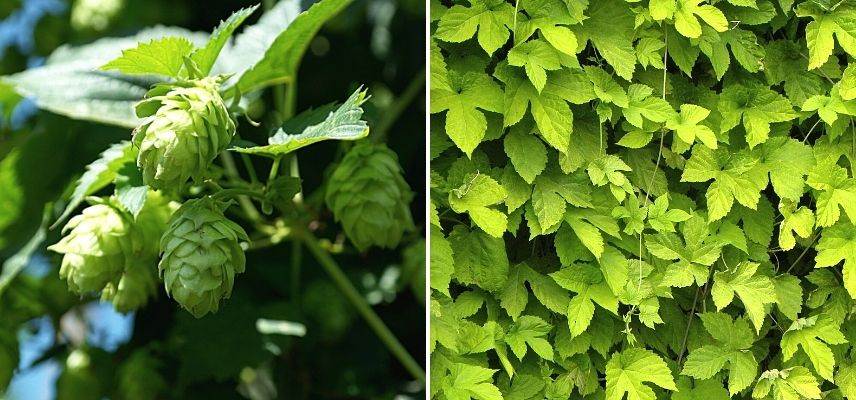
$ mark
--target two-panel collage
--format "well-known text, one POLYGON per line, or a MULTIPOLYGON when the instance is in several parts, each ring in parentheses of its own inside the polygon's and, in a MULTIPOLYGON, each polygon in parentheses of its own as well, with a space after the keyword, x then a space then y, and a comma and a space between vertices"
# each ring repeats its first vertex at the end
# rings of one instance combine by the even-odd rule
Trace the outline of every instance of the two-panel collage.
POLYGON ((0 400, 27 400, 856 400, 856 0, 0 0, 0 400))

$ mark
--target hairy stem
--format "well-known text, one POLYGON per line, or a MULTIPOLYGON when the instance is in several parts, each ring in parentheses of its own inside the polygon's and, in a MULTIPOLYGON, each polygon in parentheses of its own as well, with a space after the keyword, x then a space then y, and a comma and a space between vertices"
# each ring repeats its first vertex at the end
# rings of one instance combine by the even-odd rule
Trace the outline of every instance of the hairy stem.
POLYGON ((362 317, 387 348, 391 352, 416 380, 425 383, 425 373, 419 363, 410 355, 397 338, 389 329, 348 279, 342 270, 328 252, 322 248, 316 237, 306 230, 297 233, 301 240, 329 275, 332 281, 362 317))

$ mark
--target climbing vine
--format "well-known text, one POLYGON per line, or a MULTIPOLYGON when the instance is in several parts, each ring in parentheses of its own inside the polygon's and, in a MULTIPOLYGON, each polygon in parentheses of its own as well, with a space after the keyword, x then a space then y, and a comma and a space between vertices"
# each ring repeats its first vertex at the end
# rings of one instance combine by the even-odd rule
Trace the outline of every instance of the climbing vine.
POLYGON ((856 64, 856 2, 816 0, 641 0, 458 0, 432 2, 430 55, 431 71, 431 396, 438 399, 784 399, 856 398, 852 342, 856 326, 851 312, 856 292, 856 64))

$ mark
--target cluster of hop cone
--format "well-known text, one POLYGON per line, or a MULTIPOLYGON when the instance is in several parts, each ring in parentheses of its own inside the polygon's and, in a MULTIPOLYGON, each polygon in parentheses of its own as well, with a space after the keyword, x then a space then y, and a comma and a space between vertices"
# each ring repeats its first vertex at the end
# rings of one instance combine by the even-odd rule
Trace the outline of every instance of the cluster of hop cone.
POLYGON ((137 165, 149 190, 143 208, 135 217, 121 207, 115 198, 89 198, 90 205, 71 219, 63 229, 64 237, 48 249, 63 254, 60 274, 71 290, 81 294, 100 292, 103 300, 111 301, 119 312, 127 312, 143 306, 157 291, 158 274, 164 281, 166 292, 197 318, 217 310, 221 300, 230 296, 236 274, 245 271, 245 256, 239 242, 248 240, 246 232, 237 224, 227 219, 223 213, 227 204, 209 196, 186 201, 181 206, 162 193, 176 193, 189 179, 198 180, 205 176, 216 156, 228 146, 235 133, 235 123, 219 93, 222 77, 215 76, 155 86, 137 106, 136 111, 143 123, 133 133, 133 144, 138 150, 137 165))

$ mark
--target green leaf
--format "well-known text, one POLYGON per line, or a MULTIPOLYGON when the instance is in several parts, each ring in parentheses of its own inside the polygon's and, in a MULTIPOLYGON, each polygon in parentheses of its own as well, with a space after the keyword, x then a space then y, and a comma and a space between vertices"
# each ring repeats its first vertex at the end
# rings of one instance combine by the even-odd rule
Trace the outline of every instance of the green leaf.
POLYGON ((614 353, 606 365, 606 400, 623 400, 626 394, 628 400, 656 400, 655 392, 644 383, 651 383, 667 390, 677 390, 671 372, 664 361, 652 351, 638 348, 631 348, 619 353, 614 353))
POLYGON ((228 71, 238 74, 237 88, 243 94, 271 85, 291 82, 295 79, 300 62, 311 41, 323 25, 351 3, 347 0, 321 0, 315 3, 307 10, 294 15, 300 5, 298 0, 283 0, 265 14, 257 25, 251 27, 237 37, 235 46, 226 57, 236 61, 237 65, 231 64, 226 66, 228 71))
POLYGON ((763 372, 752 393, 752 397, 758 399, 767 397, 771 390, 773 394, 772 398, 777 400, 821 399, 821 392, 817 381, 808 369, 798 366, 782 370, 770 370, 763 372))
POLYGON ((573 128, 573 114, 567 101, 578 100, 576 92, 568 93, 559 86, 552 83, 553 79, 548 79, 548 83, 540 94, 529 80, 509 66, 497 69, 495 76, 505 84, 502 111, 504 115, 503 126, 510 126, 519 123, 529 109, 540 133, 547 143, 562 153, 567 153, 573 128))
POLYGON ((852 65, 847 65, 847 67, 843 73, 840 81, 839 82, 839 93, 842 99, 847 100, 851 100, 856 99, 856 66, 852 65))
POLYGON ((577 34, 586 40, 590 40, 604 58, 615 70, 618 75, 625 79, 630 80, 635 69, 636 59, 632 43, 634 36, 634 16, 625 3, 618 0, 592 0, 587 11, 588 18, 581 25, 577 34))
POLYGON ((583 333, 590 325, 594 312, 594 303, 616 315, 618 311, 618 300, 604 279, 603 275, 598 268, 587 264, 574 264, 550 274, 557 284, 563 288, 578 294, 570 300, 566 313, 571 336, 576 337, 583 333))
POLYGON ((461 363, 456 363, 450 369, 450 376, 443 380, 443 385, 441 389, 448 399, 458 399, 467 400, 471 399, 486 400, 503 400, 502 394, 496 386, 492 384, 492 377, 497 370, 485 368, 479 366, 461 363))
POLYGON ((553 227, 559 223, 564 215, 567 203, 578 206, 587 206, 588 202, 583 196, 582 190, 585 188, 577 183, 568 181, 566 177, 560 174, 552 173, 548 174, 541 174, 535 179, 531 198, 532 205, 538 220, 540 226, 545 229, 553 227))
POLYGON ((680 226, 683 240, 675 234, 667 232, 649 236, 645 241, 645 245, 652 255, 660 259, 674 261, 666 270, 663 280, 663 285, 682 287, 689 286, 694 282, 701 286, 708 280, 708 267, 719 259, 723 245, 718 239, 710 235, 710 231, 704 219, 698 216, 693 216, 680 226))
POLYGON ((666 121, 666 128, 675 131, 676 136, 686 143, 692 145, 697 137, 706 147, 712 149, 717 149, 717 138, 711 128, 699 123, 709 116, 710 112, 708 109, 692 104, 684 104, 680 106, 680 114, 675 114, 666 121))
POLYGON ((53 229, 67 219, 71 214, 83 201, 85 197, 93 194, 109 184, 118 176, 120 169, 129 164, 135 167, 136 151, 129 141, 122 141, 111 146, 102 153, 98 159, 86 166, 86 170, 76 183, 75 188, 63 212, 50 228, 53 229))
POLYGON ((579 22, 579 19, 572 15, 567 4, 559 0, 527 0, 522 3, 522 9, 526 11, 529 17, 528 21, 520 22, 514 37, 517 42, 525 40, 538 31, 553 48, 567 55, 574 55, 577 51, 578 43, 575 35, 566 25, 573 25, 579 22))
POLYGON ((826 380, 832 381, 835 361, 830 345, 847 343, 847 339, 831 319, 814 317, 797 319, 782 337, 781 344, 783 358, 786 362, 794 355, 799 347, 805 352, 817 373, 826 380))
POLYGON ((509 157, 514 168, 517 172, 527 183, 532 184, 537 176, 546 169, 547 161, 547 153, 546 148, 542 142, 534 135, 525 133, 519 130, 512 130, 509 134, 505 136, 503 143, 505 152, 509 157))
POLYGON ((483 230, 494 237, 501 238, 507 226, 507 217, 504 213, 490 207, 503 202, 507 196, 505 189, 497 182, 487 175, 477 174, 460 187, 450 192, 448 200, 452 210, 458 213, 468 213, 473 222, 483 230))
POLYGON ((690 388, 688 378, 680 378, 677 382, 678 391, 672 397, 673 400, 691 400, 695 399, 718 400, 728 400, 730 397, 727 391, 723 388, 722 384, 718 379, 700 380, 694 380, 695 386, 690 388))
POLYGON ((856 179, 848 177, 847 170, 835 164, 834 160, 829 159, 818 164, 809 172, 806 183, 818 192, 816 199, 816 222, 819 227, 830 227, 840 219, 840 207, 851 221, 856 221, 856 179))
POLYGON ((856 56, 856 26, 853 15, 856 10, 856 6, 845 2, 833 7, 828 6, 822 2, 806 2, 799 5, 796 9, 796 15, 800 17, 811 17, 812 21, 806 26, 805 31, 806 42, 809 50, 809 69, 814 69, 823 65, 832 54, 834 47, 833 35, 837 38, 840 46, 852 56, 856 56))
POLYGON ((505 243, 502 239, 493 237, 479 230, 471 230, 459 225, 453 229, 448 238, 454 255, 455 277, 461 284, 474 284, 488 291, 496 291, 502 289, 508 277, 509 263, 506 254, 505 243))
POLYGON ((54 51, 41 67, 33 68, 2 78, 4 82, 12 84, 17 92, 34 100, 40 108, 75 119, 79 119, 131 128, 135 127, 140 123, 134 111, 134 105, 143 98, 150 86, 158 82, 150 77, 130 77, 96 70, 103 64, 120 56, 123 50, 133 48, 139 43, 167 36, 171 37, 178 36, 188 39, 193 45, 204 41, 204 36, 178 28, 155 27, 143 30, 133 36, 122 38, 105 38, 86 45, 75 47, 63 46, 54 51))
POLYGON ((490 55, 508 41, 514 18, 515 10, 513 6, 507 2, 500 0, 473 0, 470 7, 456 5, 450 8, 441 18, 434 36, 446 42, 459 43, 472 38, 478 29, 478 44, 490 55))
POLYGON ((141 44, 134 48, 123 50, 121 56, 100 67, 104 70, 116 70, 124 74, 133 75, 159 75, 177 78, 184 65, 184 58, 190 55, 194 49, 192 43, 184 37, 166 37, 141 44))
POLYGON ((856 299, 856 228, 851 224, 842 221, 828 228, 824 228, 821 234, 821 238, 816 247, 818 252, 815 258, 816 268, 835 266, 843 261, 843 279, 844 285, 851 297, 856 299))
POLYGON ((362 119, 363 112, 362 105, 367 99, 365 90, 359 88, 341 105, 337 107, 333 104, 313 110, 308 110, 285 122, 269 139, 269 145, 244 148, 232 148, 231 150, 243 153, 261 155, 276 158, 317 142, 328 140, 357 140, 366 137, 370 131, 366 121, 362 119))
POLYGON ((779 309, 785 316, 792 320, 796 320, 798 315, 802 308, 803 302, 803 291, 800 285, 800 279, 792 275, 787 274, 783 274, 773 278, 773 283, 775 287, 777 298, 776 302, 779 309))
POLYGON ((813 233, 815 222, 815 217, 811 210, 805 207, 800 207, 798 210, 792 201, 782 200, 779 205, 779 211, 784 218, 779 227, 779 245, 782 249, 789 250, 795 248, 796 242, 794 234, 806 240, 813 233))
POLYGON ((137 217, 145 204, 147 197, 148 188, 143 181, 142 174, 139 168, 133 163, 126 163, 116 172, 115 183, 115 193, 120 205, 135 218, 137 217))
POLYGON ((728 22, 724 14, 720 10, 713 6, 708 4, 700 5, 703 0, 677 0, 674 15, 675 26, 676 30, 684 36, 690 38, 698 38, 701 34, 701 26, 698 20, 699 17, 707 24, 713 28, 718 32, 725 32, 728 28, 728 22))
POLYGON ((485 74, 468 72, 456 79, 451 79, 451 89, 431 89, 431 113, 437 113, 447 111, 445 127, 447 134, 457 146, 469 156, 481 142, 487 129, 487 120, 483 112, 478 110, 497 112, 502 111, 502 92, 497 83, 489 76, 485 74))
POLYGON ((676 113, 669 104, 663 99, 659 97, 652 96, 653 90, 648 86, 636 84, 631 84, 627 91, 629 100, 627 106, 622 111, 627 121, 638 128, 643 128, 643 121, 642 117, 652 122, 661 123, 671 119, 676 113))
POLYGON ((547 79, 546 71, 552 71, 560 69, 561 65, 558 53, 549 45, 545 41, 535 40, 519 44, 510 50, 507 58, 509 65, 523 67, 527 76, 538 92, 542 91, 546 85, 547 79))
POLYGON ((505 336, 505 340, 518 358, 522 360, 527 351, 527 346, 533 350, 541 359, 553 360, 553 350, 552 346, 544 337, 552 330, 552 326, 540 318, 535 316, 524 315, 518 318, 516 322, 512 324, 505 336))
POLYGON ((756 209, 760 198, 760 191, 766 187, 766 173, 763 167, 754 156, 747 154, 732 154, 722 149, 715 151, 703 146, 695 146, 681 177, 681 181, 690 182, 704 182, 714 179, 713 183, 709 185, 706 194, 708 206, 708 216, 710 221, 715 221, 727 215, 731 209, 734 200, 743 205, 752 209, 756 209))
POLYGON ((227 19, 221 22, 215 30, 211 34, 208 41, 205 46, 195 50, 190 57, 195 63, 199 70, 204 75, 208 75, 213 67, 222 49, 228 42, 234 32, 259 6, 258 4, 250 7, 243 8, 235 12, 227 19))
POLYGON ((766 314, 764 305, 775 303, 776 295, 772 281, 769 277, 757 274, 759 264, 751 262, 742 262, 727 271, 719 271, 714 274, 714 284, 711 291, 714 302, 718 310, 722 310, 732 302, 735 295, 743 302, 747 315, 759 333, 766 314))
POLYGON ((733 396, 748 387, 756 378, 758 371, 758 364, 750 349, 755 339, 751 327, 747 321, 742 318, 732 321, 731 317, 723 313, 703 313, 700 317, 706 330, 714 338, 715 344, 705 345, 690 351, 681 374, 693 377, 697 379, 709 379, 723 369, 728 369, 728 392, 733 396))
POLYGON ((449 286, 451 278, 454 273, 454 257, 452 249, 449 243, 438 226, 432 225, 430 228, 430 287, 441 292, 449 296, 449 286))
POLYGON ((771 123, 789 121, 797 117, 789 101, 783 96, 767 88, 750 88, 738 85, 726 87, 721 94, 718 107, 722 115, 721 132, 728 132, 742 121, 747 135, 747 141, 750 148, 768 140, 771 123))
POLYGON ((798 201, 805 191, 803 177, 810 171, 815 164, 815 158, 810 147, 796 140, 777 137, 769 140, 764 146, 764 151, 767 153, 764 158, 764 164, 770 169, 770 180, 776 193, 782 198, 798 201))

